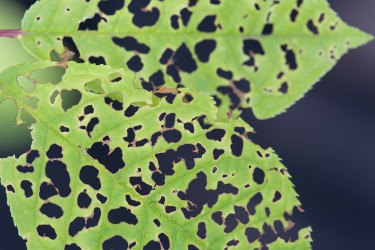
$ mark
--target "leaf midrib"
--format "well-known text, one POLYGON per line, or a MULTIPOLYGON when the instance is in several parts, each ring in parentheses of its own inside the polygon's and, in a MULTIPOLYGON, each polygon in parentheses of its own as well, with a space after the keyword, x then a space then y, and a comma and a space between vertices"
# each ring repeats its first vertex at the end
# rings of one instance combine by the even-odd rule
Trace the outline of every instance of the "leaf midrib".
POLYGON ((171 36, 192 37, 215 38, 246 38, 269 39, 289 39, 293 38, 310 39, 316 39, 321 40, 325 38, 336 39, 334 40, 341 41, 345 38, 347 39, 360 38, 370 38, 370 36, 364 33, 361 33, 357 35, 333 34, 321 34, 317 35, 311 34, 300 34, 278 35, 262 35, 250 34, 246 35, 242 34, 216 33, 177 33, 155 32, 114 32, 110 31, 106 32, 94 31, 76 31, 71 32, 67 32, 33 31, 26 31, 19 37, 38 36, 66 36, 70 37, 79 36, 130 36, 138 37, 143 36, 171 36))

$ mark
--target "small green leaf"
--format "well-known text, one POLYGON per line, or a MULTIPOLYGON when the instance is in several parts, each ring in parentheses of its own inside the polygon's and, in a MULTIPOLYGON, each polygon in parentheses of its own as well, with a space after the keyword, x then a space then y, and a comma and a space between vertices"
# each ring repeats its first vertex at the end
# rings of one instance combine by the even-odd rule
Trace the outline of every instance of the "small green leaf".
POLYGON ((33 140, 30 151, 18 157, 8 157, 0 160, 0 176, 2 185, 6 187, 8 202, 20 235, 27 240, 28 249, 68 249, 74 246, 78 249, 113 249, 112 244, 118 244, 124 249, 221 249, 234 245, 239 249, 254 249, 264 247, 271 249, 310 249, 310 228, 295 222, 300 204, 286 169, 271 149, 264 150, 250 141, 248 136, 252 129, 241 120, 231 119, 225 123, 217 121, 215 102, 205 95, 181 89, 176 93, 152 93, 135 87, 134 74, 104 66, 70 63, 60 83, 40 83, 36 81, 34 90, 24 90, 17 81, 19 76, 30 76, 34 71, 53 69, 54 64, 50 62, 37 62, 10 68, 0 75, 0 98, 15 102, 19 112, 25 111, 36 120, 29 126, 33 140), (61 93, 75 90, 81 95, 72 99, 68 109, 63 104, 67 97, 61 93), (94 87, 88 89, 87 84, 94 82, 94 87))
POLYGON ((49 59, 52 50, 62 53, 69 43, 74 43, 77 48, 81 59, 94 63, 105 63, 114 67, 127 68, 139 73, 143 80, 143 87, 150 89, 157 89, 165 83, 170 87, 178 84, 214 96, 229 95, 233 102, 227 106, 233 109, 239 106, 252 108, 256 116, 261 119, 269 118, 283 112, 305 94, 324 74, 328 72, 349 49, 357 47, 371 40, 371 36, 347 25, 331 10, 326 0, 287 0, 283 1, 265 0, 211 1, 191 1, 185 0, 163 1, 119 1, 114 12, 105 7, 111 2, 95 0, 88 1, 40 0, 25 15, 22 28, 26 33, 21 38, 24 45, 38 59, 49 59))

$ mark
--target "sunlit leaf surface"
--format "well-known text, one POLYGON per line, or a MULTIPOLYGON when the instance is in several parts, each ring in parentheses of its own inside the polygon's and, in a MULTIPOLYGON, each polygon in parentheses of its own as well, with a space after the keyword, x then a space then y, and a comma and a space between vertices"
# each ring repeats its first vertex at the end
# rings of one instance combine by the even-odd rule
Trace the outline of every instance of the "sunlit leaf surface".
POLYGON ((73 48, 81 60, 98 64, 107 64, 114 67, 131 69, 143 79, 143 87, 151 91, 166 85, 171 87, 182 86, 214 96, 220 105, 226 110, 242 107, 251 107, 256 116, 261 119, 270 118, 284 111, 299 99, 351 48, 355 48, 369 41, 371 37, 354 28, 348 26, 330 9, 326 0, 232 0, 169 0, 165 1, 83 0, 70 1, 64 0, 40 0, 26 14, 23 21, 23 28, 26 33, 21 39, 25 47, 38 59, 49 59, 51 51, 55 50, 62 54, 65 45, 73 48))
POLYGON ((132 72, 112 69, 106 66, 70 63, 66 70, 50 62, 38 62, 10 68, 0 75, 0 102, 13 102, 23 115, 18 118, 18 125, 27 118, 33 141, 30 149, 22 155, 0 159, 0 180, 6 190, 11 212, 20 235, 26 240, 29 249, 166 249, 293 249, 297 250, 310 249, 309 228, 298 220, 302 211, 288 173, 271 149, 264 150, 250 141, 247 136, 253 130, 241 120, 233 119, 224 123, 217 120, 215 102, 205 95, 181 89, 160 91, 152 93, 135 87, 137 83, 132 72), (55 74, 51 77, 45 74, 52 70, 55 74))

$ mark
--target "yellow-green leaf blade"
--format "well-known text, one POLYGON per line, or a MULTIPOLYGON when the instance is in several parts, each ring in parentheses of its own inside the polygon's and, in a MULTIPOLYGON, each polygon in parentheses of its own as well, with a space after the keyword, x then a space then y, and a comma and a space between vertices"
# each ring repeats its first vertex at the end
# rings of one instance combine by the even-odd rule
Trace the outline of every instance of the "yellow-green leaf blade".
POLYGON ((0 159, 0 181, 7 189, 7 195, 13 217, 21 236, 26 239, 28 249, 62 249, 75 246, 81 249, 111 249, 115 243, 126 249, 131 246, 137 249, 215 249, 235 244, 241 249, 256 248, 267 246, 271 249, 310 249, 309 226, 294 224, 300 205, 286 169, 271 149, 264 150, 247 139, 247 133, 252 129, 241 120, 231 120, 225 123, 218 122, 213 100, 207 96, 182 89, 175 93, 153 93, 135 88, 134 74, 103 66, 69 63, 60 83, 39 82, 40 76, 36 73, 57 70, 52 62, 38 62, 10 68, 0 75, 0 89, 3 97, 16 103, 19 112, 28 112, 35 120, 30 126, 33 142, 30 150, 19 157, 0 159), (23 76, 37 86, 25 88, 25 83, 19 84, 23 76))
POLYGON ((249 0, 208 2, 204 1, 192 2, 187 0, 163 1, 147 1, 142 4, 136 1, 119 1, 119 9, 114 12, 103 7, 108 1, 93 0, 89 2, 83 1, 41 0, 27 12, 23 21, 23 29, 27 32, 21 39, 25 47, 37 58, 48 59, 52 50, 63 52, 63 41, 71 40, 75 43, 82 59, 95 63, 105 63, 111 66, 128 68, 139 73, 148 89, 158 89, 163 83, 172 86, 181 85, 213 96, 230 95, 233 104, 225 108, 251 107, 258 118, 263 119, 272 117, 283 112, 305 94, 323 75, 327 73, 348 50, 364 44, 371 40, 371 36, 345 24, 329 6, 326 0, 305 1, 295 0, 277 1, 249 0))

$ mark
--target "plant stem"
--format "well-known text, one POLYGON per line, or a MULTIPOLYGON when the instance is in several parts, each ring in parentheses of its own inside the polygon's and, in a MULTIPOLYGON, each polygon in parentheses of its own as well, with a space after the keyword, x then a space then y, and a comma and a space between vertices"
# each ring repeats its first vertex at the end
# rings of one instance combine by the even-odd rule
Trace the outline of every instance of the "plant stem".
POLYGON ((0 37, 16 38, 24 33, 22 30, 0 30, 0 37))

